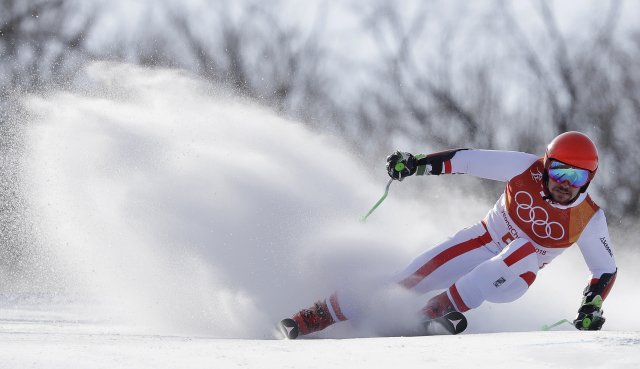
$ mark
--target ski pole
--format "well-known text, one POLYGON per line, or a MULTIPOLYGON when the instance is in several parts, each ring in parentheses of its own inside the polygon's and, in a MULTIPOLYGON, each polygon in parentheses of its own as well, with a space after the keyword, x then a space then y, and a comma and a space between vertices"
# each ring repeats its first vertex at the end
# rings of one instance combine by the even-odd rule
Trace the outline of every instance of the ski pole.
POLYGON ((368 212, 366 215, 361 218, 361 222, 365 223, 367 219, 373 212, 386 198, 388 194, 390 186, 394 179, 390 179, 385 188, 385 191, 383 195, 373 206, 368 212))
POLYGON ((550 325, 544 325, 542 328, 543 331, 547 331, 555 327, 565 323, 572 324, 573 324, 572 322, 566 319, 564 319, 550 325))

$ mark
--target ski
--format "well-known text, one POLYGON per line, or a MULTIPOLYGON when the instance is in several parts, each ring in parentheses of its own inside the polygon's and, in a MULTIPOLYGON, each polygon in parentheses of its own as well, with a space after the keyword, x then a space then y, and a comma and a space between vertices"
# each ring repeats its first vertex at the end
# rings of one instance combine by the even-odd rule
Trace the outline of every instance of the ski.
POLYGON ((293 319, 287 318, 285 319, 284 319, 280 322, 278 327, 281 333, 283 334, 286 339, 294 339, 298 337, 299 333, 299 329, 297 324, 293 319))
MULTIPOLYGON (((452 311, 440 317, 423 321, 422 326, 423 328, 420 333, 415 332, 409 336, 414 336, 447 335, 455 335, 463 332, 467 327, 468 322, 465 316, 461 313, 456 311, 452 311)), ((293 319, 287 318, 281 321, 278 325, 279 330, 285 339, 296 339, 299 334, 299 329, 297 324, 293 319)))

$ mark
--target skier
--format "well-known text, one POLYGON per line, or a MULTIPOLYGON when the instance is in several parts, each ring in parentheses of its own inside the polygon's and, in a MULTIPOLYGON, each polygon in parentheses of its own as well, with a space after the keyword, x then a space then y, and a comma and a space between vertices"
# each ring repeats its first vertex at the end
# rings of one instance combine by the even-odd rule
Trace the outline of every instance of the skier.
MULTIPOLYGON (((391 178, 400 181, 412 175, 470 174, 478 177, 506 182, 504 192, 483 220, 460 231, 447 240, 418 256, 402 271, 393 278, 393 282, 421 294, 439 290, 445 290, 429 300, 422 310, 424 334, 429 334, 429 326, 437 321, 451 333, 459 333, 466 328, 466 321, 461 313, 478 307, 485 301, 500 303, 512 302, 521 297, 535 280, 538 271, 573 244, 577 243, 592 274, 591 279, 584 291, 581 305, 573 324, 579 330, 599 330, 605 321, 601 311, 602 300, 606 298, 616 278, 617 271, 604 213, 586 192, 598 169, 598 154, 594 143, 584 134, 574 131, 561 134, 550 142, 543 157, 520 152, 461 149, 456 149, 425 155, 414 155, 398 151, 387 157, 387 169, 391 178)), ((357 318, 359 308, 348 293, 338 292, 280 322, 280 328, 289 339, 321 330, 337 322, 357 318)))

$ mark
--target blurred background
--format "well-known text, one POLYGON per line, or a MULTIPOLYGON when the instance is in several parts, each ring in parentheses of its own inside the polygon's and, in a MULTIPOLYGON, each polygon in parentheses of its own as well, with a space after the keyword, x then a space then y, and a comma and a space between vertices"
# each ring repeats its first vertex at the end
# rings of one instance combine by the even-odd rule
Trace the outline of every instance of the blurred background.
MULTIPOLYGON (((640 7, 634 0, 548 1, 343 0, 286 0, 180 0, 0 0, 0 52, 1 214, 0 265, 6 277, 19 279, 38 231, 36 222, 24 212, 28 197, 23 190, 21 161, 26 150, 24 128, 30 117, 23 103, 25 96, 77 89, 77 73, 93 61, 121 62, 144 67, 182 69, 233 95, 305 125, 308 129, 338 138, 356 156, 360 166, 380 172, 375 176, 383 186, 385 179, 382 168, 386 154, 396 149, 424 153, 456 147, 516 150, 542 155, 547 143, 558 133, 570 130, 584 131, 597 143, 601 162, 598 177, 589 190, 605 209, 614 234, 627 234, 637 229, 640 199, 640 29, 640 7)), ((494 201, 504 185, 486 181, 455 179, 469 195, 494 201)), ((619 248, 636 247, 632 242, 615 244, 619 248)))

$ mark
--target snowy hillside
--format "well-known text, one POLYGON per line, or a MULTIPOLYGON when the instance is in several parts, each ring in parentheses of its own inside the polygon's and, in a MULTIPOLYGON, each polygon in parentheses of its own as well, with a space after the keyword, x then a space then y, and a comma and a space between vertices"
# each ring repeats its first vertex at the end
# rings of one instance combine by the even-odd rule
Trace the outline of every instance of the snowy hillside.
POLYGON ((125 328, 106 325, 102 322, 78 321, 68 313, 35 310, 0 310, 3 316, 0 320, 0 360, 4 369, 45 368, 49 369, 92 368, 98 369, 141 368, 165 369, 174 368, 262 368, 317 368, 321 369, 338 368, 497 368, 637 368, 640 363, 640 332, 523 332, 476 334, 452 336, 304 340, 290 341, 283 340, 229 339, 173 335, 146 334, 125 328))
MULTIPOLYGON (((603 332, 578 332, 566 325, 553 332, 540 332, 542 325, 573 318, 589 274, 578 251, 571 249, 543 270, 526 296, 511 305, 486 304, 468 314, 470 326, 466 333, 453 337, 379 338, 381 332, 428 298, 394 290, 371 292, 366 287, 394 273, 419 252, 483 217, 495 199, 478 198, 457 190, 453 179, 420 178, 392 184, 390 196, 365 225, 357 221, 381 195, 387 178, 383 169, 384 158, 356 158, 340 140, 308 130, 299 124, 227 95, 181 72, 143 69, 126 65, 96 63, 66 89, 27 98, 28 117, 23 175, 29 213, 38 240, 31 253, 32 278, 4 284, 0 298, 0 368, 368 368, 373 367, 502 368, 640 368, 640 320, 629 311, 640 302, 637 292, 639 254, 628 251, 617 255, 621 272, 604 309, 607 322, 603 332), (373 303, 364 321, 336 325, 306 340, 289 341, 275 340, 274 323, 341 287, 360 288, 373 303)), ((614 233, 616 245, 630 242, 614 233)))

